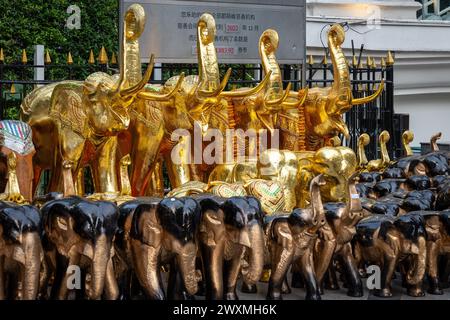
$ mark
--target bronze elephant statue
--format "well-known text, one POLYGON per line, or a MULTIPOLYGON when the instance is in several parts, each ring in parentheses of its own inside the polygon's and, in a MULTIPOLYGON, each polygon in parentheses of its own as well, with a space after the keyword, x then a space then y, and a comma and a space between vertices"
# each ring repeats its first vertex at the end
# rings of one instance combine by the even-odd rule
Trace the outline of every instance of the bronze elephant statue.
POLYGON ((409 267, 406 271, 405 281, 408 287, 407 293, 411 296, 418 297, 424 295, 421 287, 426 268, 427 247, 426 238, 425 222, 422 216, 409 214, 393 218, 389 216, 381 215, 372 215, 363 219, 356 225, 355 248, 355 255, 358 265, 363 262, 370 264, 374 263, 380 266, 381 270, 381 288, 375 290, 375 295, 382 297, 392 297, 391 282, 395 269, 400 262, 407 262, 409 267))
MULTIPOLYGON (((189 298, 197 292, 199 279, 196 269, 196 263, 197 249, 196 236, 201 216, 200 206, 195 200, 189 197, 182 197, 178 198, 170 197, 165 199, 151 198, 140 198, 124 203, 120 206, 121 216, 119 223, 119 232, 116 237, 115 246, 119 257, 125 265, 136 277, 147 298, 154 300, 189 298), (160 268, 166 264, 170 265, 169 283, 166 296, 163 285, 160 268)), ((133 283, 127 282, 124 286, 129 286, 133 283)))
POLYGON ((28 205, 21 206, 16 204, 0 201, 0 300, 10 299, 11 300, 33 300, 37 298, 39 290, 41 264, 43 260, 43 252, 41 244, 42 229, 40 212, 36 207, 28 205))
POLYGON ((86 297, 93 300, 104 298, 110 300, 118 299, 118 287, 114 272, 112 257, 114 253, 113 240, 117 229, 118 209, 116 205, 110 202, 102 201, 91 201, 75 196, 65 198, 57 199, 46 203, 41 209, 42 217, 45 233, 43 241, 44 245, 46 271, 41 280, 41 294, 44 299, 47 295, 47 288, 50 277, 54 278, 50 298, 63 300, 68 298, 70 290, 67 285, 70 274, 69 267, 78 266, 85 277, 81 279, 83 283, 81 292, 76 295, 81 298, 86 297))
MULTIPOLYGON (((346 202, 329 202, 324 204, 324 209, 326 218, 335 236, 336 242, 336 247, 334 251, 334 258, 340 262, 343 268, 345 280, 348 290, 346 295, 354 297, 361 297, 363 294, 362 282, 359 274, 357 265, 353 255, 352 242, 353 238, 356 233, 356 224, 365 216, 369 213, 363 207, 355 185, 358 180, 358 173, 356 172, 348 179, 348 197, 346 202)), ((325 239, 319 238, 315 250, 319 250, 324 246, 319 243, 325 239)), ((333 271, 330 263, 329 272, 333 271)), ((336 278, 331 274, 330 280, 336 278)), ((337 287, 337 282, 334 286, 337 287)))
POLYGON ((198 236, 206 287, 206 300, 234 300, 238 299, 236 291, 236 285, 239 274, 242 273, 244 282, 250 285, 255 285, 261 276, 264 263, 264 237, 262 223, 263 215, 260 203, 256 198, 250 196, 232 197, 227 199, 205 194, 196 195, 202 209, 202 218, 200 224, 198 236), (246 261, 245 268, 243 264, 243 257, 246 261))
POLYGON ((412 211, 407 214, 410 215, 419 215, 423 217, 425 221, 425 228, 427 236, 427 256, 426 260, 427 270, 426 272, 429 284, 428 293, 436 295, 442 295, 443 293, 440 282, 439 265, 438 261, 440 256, 445 256, 450 254, 450 213, 449 209, 444 211, 412 211))
POLYGON ((271 271, 267 299, 273 299, 277 300, 282 298, 282 287, 288 270, 291 264, 297 264, 304 278, 306 286, 306 300, 320 300, 319 288, 315 268, 314 247, 318 230, 324 225, 326 221, 320 193, 320 186, 325 184, 324 176, 320 175, 312 179, 310 189, 312 202, 311 206, 305 209, 296 208, 290 214, 282 213, 265 217, 265 233, 267 237, 267 245, 270 258, 271 271))

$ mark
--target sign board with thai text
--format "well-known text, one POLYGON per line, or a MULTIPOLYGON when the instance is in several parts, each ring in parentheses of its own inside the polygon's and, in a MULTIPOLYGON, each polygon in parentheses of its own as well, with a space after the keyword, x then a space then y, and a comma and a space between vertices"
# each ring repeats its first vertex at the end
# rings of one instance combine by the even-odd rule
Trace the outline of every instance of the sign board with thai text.
POLYGON ((151 0, 126 0, 121 3, 121 25, 125 10, 133 3, 139 3, 144 7, 147 17, 146 28, 140 39, 142 59, 148 61, 148 55, 154 52, 157 62, 167 63, 197 63, 196 48, 196 30, 199 17, 206 11, 215 17, 217 31, 215 41, 219 62, 224 63, 260 63, 258 48, 259 37, 263 31, 269 28, 275 29, 279 34, 279 47, 277 51, 277 59, 279 63, 294 64, 300 64, 304 62, 305 54, 305 20, 305 0, 233 0, 211 1, 151 0))

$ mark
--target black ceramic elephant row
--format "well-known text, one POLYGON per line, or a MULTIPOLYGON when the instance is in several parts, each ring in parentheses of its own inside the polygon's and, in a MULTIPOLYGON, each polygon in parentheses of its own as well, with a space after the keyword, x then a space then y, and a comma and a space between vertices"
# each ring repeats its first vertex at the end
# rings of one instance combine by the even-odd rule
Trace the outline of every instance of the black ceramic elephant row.
MULTIPOLYGON (((130 288, 131 283, 130 279, 135 276, 148 299, 190 299, 197 293, 199 280, 203 278, 206 289, 206 299, 237 299, 236 288, 237 278, 241 271, 246 281, 255 284, 260 278, 263 266, 263 249, 262 210, 259 201, 253 197, 233 197, 225 199, 209 194, 201 194, 194 197, 168 198, 163 199, 149 198, 141 198, 122 204, 120 208, 119 230, 115 242, 117 257, 117 270, 126 271, 125 287, 130 288), (161 275, 161 266, 169 264, 167 295, 166 296, 161 275), (246 255, 248 264, 244 267, 241 260, 246 255), (197 257, 201 263, 197 264, 197 257)), ((124 295, 130 295, 130 291, 124 295)))

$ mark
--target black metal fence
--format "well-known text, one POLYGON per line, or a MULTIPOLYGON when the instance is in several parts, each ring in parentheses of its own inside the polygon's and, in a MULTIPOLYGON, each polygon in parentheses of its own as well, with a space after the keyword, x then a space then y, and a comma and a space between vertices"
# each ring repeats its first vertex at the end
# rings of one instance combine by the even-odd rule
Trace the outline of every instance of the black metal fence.
MULTIPOLYGON (((394 125, 396 117, 393 108, 394 86, 393 82, 394 70, 393 64, 381 64, 377 67, 373 61, 364 67, 360 62, 354 65, 350 62, 350 71, 353 96, 357 98, 369 95, 375 92, 381 80, 385 78, 385 87, 381 95, 374 101, 368 104, 354 107, 345 116, 352 138, 344 143, 356 150, 358 136, 366 131, 371 137, 371 144, 365 149, 369 159, 377 158, 378 151, 378 135, 383 130, 387 130, 392 134, 389 149, 392 157, 401 156, 401 131, 408 129, 407 121, 397 119, 398 124, 394 125)), ((83 80, 88 74, 98 71, 102 71, 112 74, 118 72, 118 66, 103 64, 73 65, 75 64, 59 65, 46 64, 42 66, 26 63, 4 64, 0 61, 0 118, 17 118, 21 100, 38 85, 46 84, 63 80, 83 80), (34 72, 36 68, 44 68, 45 80, 34 80, 34 72)), ((314 63, 310 60, 306 65, 280 65, 284 84, 291 82, 294 90, 299 90, 304 82, 310 87, 327 87, 333 84, 332 65, 326 62, 314 63), (302 79, 302 68, 305 68, 306 79, 302 79)), ((260 65, 232 65, 233 72, 228 85, 230 89, 237 86, 249 86, 258 83, 263 76, 263 71, 260 65)), ((198 66, 194 64, 163 64, 155 67, 150 83, 163 83, 173 76, 183 72, 187 75, 198 74, 198 66), (160 79, 156 80, 153 75, 160 73, 160 79)), ((222 75, 230 65, 221 65, 220 68, 222 75)))

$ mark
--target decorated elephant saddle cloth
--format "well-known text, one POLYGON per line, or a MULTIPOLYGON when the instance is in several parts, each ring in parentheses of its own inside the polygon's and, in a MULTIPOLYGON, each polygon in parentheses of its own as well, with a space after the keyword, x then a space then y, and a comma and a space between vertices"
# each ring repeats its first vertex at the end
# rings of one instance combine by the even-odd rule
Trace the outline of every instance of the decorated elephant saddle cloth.
POLYGON ((285 207, 285 201, 284 190, 283 186, 279 183, 275 181, 268 181, 260 179, 252 179, 245 186, 248 193, 249 194, 256 197, 256 198, 260 199, 263 210, 265 214, 270 215, 276 212, 283 211, 285 207))
POLYGON ((20 121, 12 120, 4 120, 0 122, 0 137, 2 145, 21 155, 26 155, 34 151, 34 146, 32 140, 32 131, 30 126, 26 123, 20 121))

